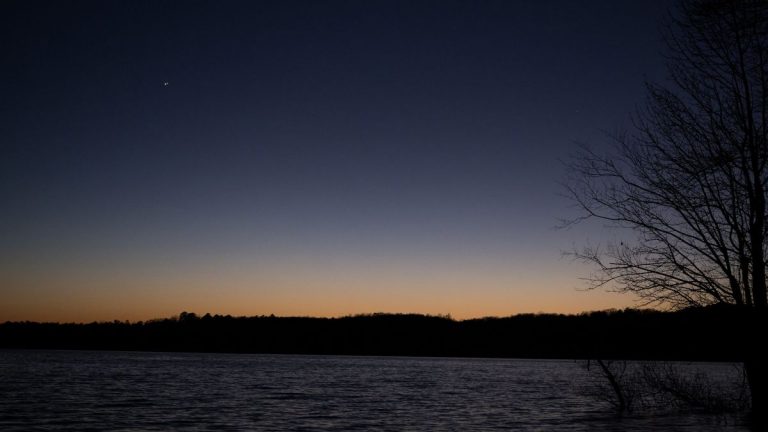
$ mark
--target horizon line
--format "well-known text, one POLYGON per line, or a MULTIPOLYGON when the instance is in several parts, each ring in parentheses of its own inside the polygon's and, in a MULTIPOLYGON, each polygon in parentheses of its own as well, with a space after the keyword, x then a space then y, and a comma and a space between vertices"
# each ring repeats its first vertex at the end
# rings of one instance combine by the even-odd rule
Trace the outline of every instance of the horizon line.
POLYGON ((651 308, 633 307, 612 308, 589 310, 574 313, 548 312, 543 311, 514 313, 509 315, 490 315, 459 319, 453 318, 451 314, 436 314, 413 312, 380 312, 361 313, 331 316, 289 315, 264 314, 258 315, 237 315, 205 312, 205 314, 199 314, 195 312, 183 311, 176 315, 142 320, 120 320, 64 321, 7 320, 0 324, 26 323, 47 324, 72 324, 76 325, 99 324, 138 324, 158 321, 188 319, 230 318, 237 319, 267 318, 286 319, 306 319, 329 320, 382 316, 413 316, 443 319, 458 322, 491 319, 503 319, 524 316, 559 316, 572 317, 588 315, 596 313, 641 312, 672 313, 678 310, 667 310, 651 308))

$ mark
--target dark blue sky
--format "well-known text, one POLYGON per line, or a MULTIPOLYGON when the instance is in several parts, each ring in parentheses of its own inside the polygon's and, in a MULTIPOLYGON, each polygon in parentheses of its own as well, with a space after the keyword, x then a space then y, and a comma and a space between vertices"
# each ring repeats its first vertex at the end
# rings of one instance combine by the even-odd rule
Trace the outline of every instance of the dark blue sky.
POLYGON ((580 268, 558 258, 561 250, 598 232, 576 234, 551 230, 569 207, 558 195, 563 173, 558 159, 567 158, 577 140, 603 146, 603 131, 624 127, 644 95, 643 78, 663 78, 660 29, 669 2, 563 1, 482 1, 66 2, 6 1, 0 4, 0 39, 3 43, 0 77, 0 200, 0 291, 7 300, 0 319, 140 319, 177 313, 181 309, 239 314, 275 313, 329 315, 383 310, 455 314, 461 316, 596 309, 629 300, 574 292, 580 268))

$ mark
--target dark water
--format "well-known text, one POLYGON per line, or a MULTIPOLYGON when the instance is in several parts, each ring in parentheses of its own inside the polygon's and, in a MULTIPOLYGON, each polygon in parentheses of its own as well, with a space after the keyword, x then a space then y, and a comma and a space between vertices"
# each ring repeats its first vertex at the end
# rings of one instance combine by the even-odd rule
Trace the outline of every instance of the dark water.
MULTIPOLYGON (((673 413, 616 417, 607 405, 583 394, 590 379, 585 370, 574 361, 526 360, 348 357, 53 351, 0 351, 0 430, 276 430, 319 431, 337 430, 432 431, 499 430, 608 430, 725 431, 748 430, 737 418, 723 416, 673 413)), ((716 373, 727 371, 728 365, 706 365, 716 373)))

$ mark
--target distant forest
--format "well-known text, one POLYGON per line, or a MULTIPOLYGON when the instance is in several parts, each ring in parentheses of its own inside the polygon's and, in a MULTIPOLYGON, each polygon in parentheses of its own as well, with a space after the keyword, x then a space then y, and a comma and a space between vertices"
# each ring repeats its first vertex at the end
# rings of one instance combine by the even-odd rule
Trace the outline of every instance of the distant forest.
POLYGON ((738 348, 746 346, 749 333, 728 327, 723 323, 737 323, 746 318, 743 309, 720 306, 669 312, 631 309, 585 313, 576 315, 541 314, 525 314, 502 318, 487 318, 458 321, 446 316, 431 316, 415 314, 376 314, 329 318, 258 316, 254 317, 237 317, 206 314, 202 316, 185 312, 176 317, 142 322, 97 322, 88 324, 16 322, 0 323, 0 348, 205 352, 411 356, 545 358, 587 358, 733 361, 744 357, 738 348))

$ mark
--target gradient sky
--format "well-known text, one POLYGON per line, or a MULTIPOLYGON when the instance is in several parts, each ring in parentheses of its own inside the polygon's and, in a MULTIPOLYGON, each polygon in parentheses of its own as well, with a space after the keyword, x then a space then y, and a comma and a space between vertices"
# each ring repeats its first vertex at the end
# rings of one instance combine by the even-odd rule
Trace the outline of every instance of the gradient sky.
POLYGON ((557 183, 564 178, 561 164, 578 142, 605 145, 604 131, 624 127, 644 96, 643 80, 664 77, 660 29, 669 1, 175 1, 5 1, 0 4, 0 147, 0 320, 139 320, 175 315, 183 310, 238 315, 276 314, 333 316, 380 311, 449 314, 457 318, 532 312, 571 312, 633 305, 631 297, 577 290, 589 268, 560 257, 563 250, 612 235, 599 227, 554 231, 558 218, 573 214, 557 183))

